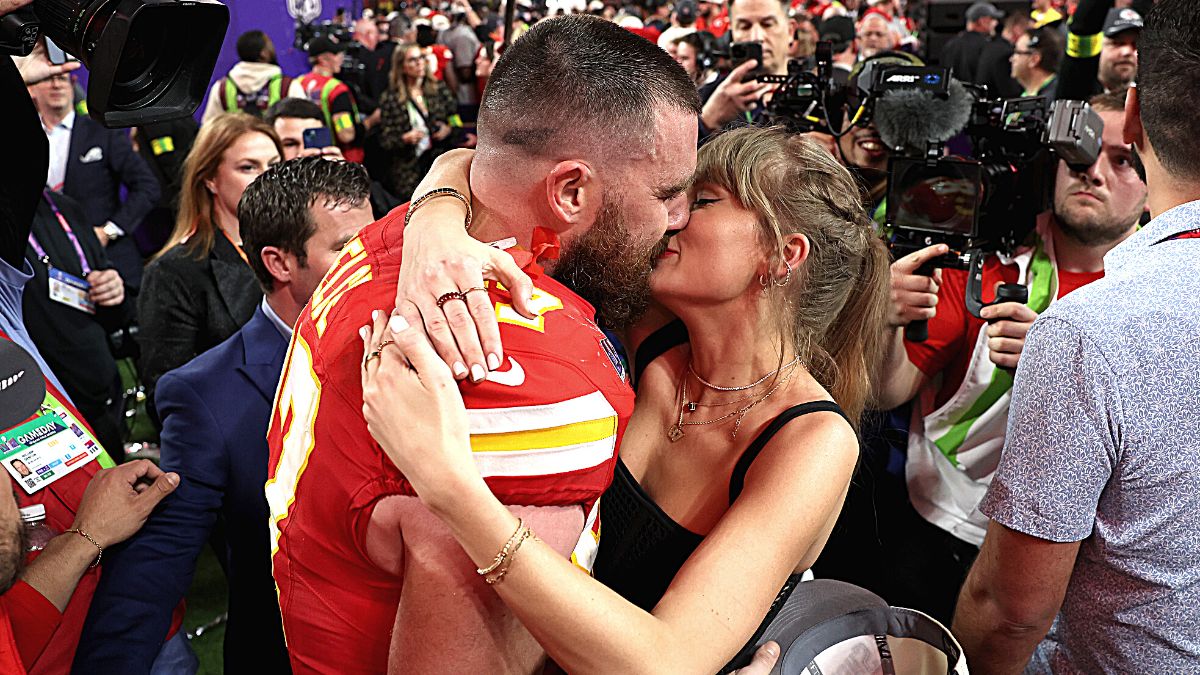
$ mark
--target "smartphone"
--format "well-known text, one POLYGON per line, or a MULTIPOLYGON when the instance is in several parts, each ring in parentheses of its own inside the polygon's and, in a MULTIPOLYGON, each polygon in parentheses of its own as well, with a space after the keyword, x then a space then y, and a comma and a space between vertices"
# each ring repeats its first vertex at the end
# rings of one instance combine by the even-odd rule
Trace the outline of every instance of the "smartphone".
POLYGON ((749 81, 756 80, 759 75, 763 73, 763 57, 762 44, 759 42, 736 42, 731 45, 730 50, 730 55, 732 62, 732 67, 735 69, 747 61, 755 60, 759 65, 744 77, 742 81, 749 81))
POLYGON ((326 126, 321 127, 306 129, 302 132, 303 144, 303 148, 322 148, 334 145, 330 131, 326 126))

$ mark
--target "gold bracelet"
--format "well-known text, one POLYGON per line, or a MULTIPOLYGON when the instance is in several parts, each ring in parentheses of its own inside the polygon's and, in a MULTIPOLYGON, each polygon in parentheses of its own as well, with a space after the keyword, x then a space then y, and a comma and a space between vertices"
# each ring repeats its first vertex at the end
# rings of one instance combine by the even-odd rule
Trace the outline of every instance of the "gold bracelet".
POLYGON ((530 529, 525 528, 513 549, 506 557, 504 564, 494 576, 485 576, 485 581, 490 585, 498 584, 505 576, 509 570, 517 552, 525 540, 532 537, 536 538, 530 529))
POLYGON ((495 557, 493 563, 486 568, 478 568, 477 573, 482 576, 486 576, 496 570, 503 562, 507 557, 511 548, 525 528, 523 519, 519 518, 517 530, 513 534, 495 557))
POLYGON ((453 197, 461 201, 466 209, 465 229, 469 232, 472 222, 473 215, 470 200, 464 195, 455 189, 447 187, 442 187, 433 189, 415 200, 410 205, 404 219, 404 227, 407 228, 413 215, 423 204, 432 199, 443 196, 448 196, 453 197))
POLYGON ((90 566, 92 568, 96 567, 100 562, 104 549, 92 536, 82 529, 75 528, 66 530, 64 533, 76 533, 83 537, 98 549, 98 553, 96 559, 90 566))

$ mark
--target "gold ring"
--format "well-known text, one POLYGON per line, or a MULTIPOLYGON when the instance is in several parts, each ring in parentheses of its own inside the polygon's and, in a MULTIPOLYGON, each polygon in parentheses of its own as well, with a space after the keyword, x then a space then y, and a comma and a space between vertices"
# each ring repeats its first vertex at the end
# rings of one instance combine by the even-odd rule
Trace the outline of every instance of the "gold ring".
POLYGON ((394 340, 388 339, 380 343, 375 350, 367 354, 363 362, 364 367, 372 358, 380 358, 384 348, 389 345, 394 344, 394 340))
POLYGON ((487 288, 482 286, 478 287, 473 287, 466 290, 462 292, 464 296, 470 293, 470 292, 479 291, 487 292, 487 288))

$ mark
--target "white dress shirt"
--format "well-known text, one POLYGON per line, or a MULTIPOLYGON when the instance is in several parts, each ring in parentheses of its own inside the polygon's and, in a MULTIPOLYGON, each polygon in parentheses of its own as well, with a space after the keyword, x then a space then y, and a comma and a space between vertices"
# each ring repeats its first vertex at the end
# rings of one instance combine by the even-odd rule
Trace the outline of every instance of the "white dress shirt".
POLYGON ((62 191, 69 155, 71 136, 76 113, 72 110, 59 124, 52 128, 46 130, 50 149, 49 164, 46 185, 49 189, 56 191, 62 191))

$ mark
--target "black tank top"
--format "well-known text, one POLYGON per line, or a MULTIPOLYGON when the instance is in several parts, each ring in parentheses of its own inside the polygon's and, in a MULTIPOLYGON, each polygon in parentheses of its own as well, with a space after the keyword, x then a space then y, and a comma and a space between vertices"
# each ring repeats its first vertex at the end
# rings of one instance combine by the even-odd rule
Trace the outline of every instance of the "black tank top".
MULTIPOLYGON (((683 564, 705 538, 685 528, 672 519, 648 496, 619 459, 613 481, 600 500, 602 536, 593 571, 597 579, 629 601, 647 611, 652 611, 683 564)), ((846 416, 837 404, 829 401, 814 401, 789 408, 776 417, 754 440, 739 459, 731 475, 729 497, 731 505, 742 490, 746 473, 756 457, 776 433, 791 420, 812 412, 827 411, 846 416)), ((799 580, 799 575, 791 575, 761 625, 747 644, 721 673, 746 664, 758 639, 799 580)))

